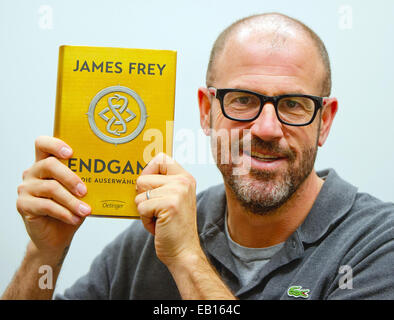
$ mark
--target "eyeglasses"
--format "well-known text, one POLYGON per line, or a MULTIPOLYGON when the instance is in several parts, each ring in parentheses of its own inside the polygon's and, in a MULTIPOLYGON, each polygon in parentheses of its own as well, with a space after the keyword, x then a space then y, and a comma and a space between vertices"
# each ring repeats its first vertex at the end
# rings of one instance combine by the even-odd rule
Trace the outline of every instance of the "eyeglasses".
POLYGON ((258 118, 265 104, 271 102, 274 106, 278 120, 284 124, 292 126, 305 126, 312 123, 318 111, 323 105, 323 97, 300 94, 289 94, 274 96, 268 96, 256 93, 251 91, 239 89, 218 89, 214 87, 208 87, 210 94, 217 98, 220 102, 223 115, 231 120, 245 122, 252 121, 258 118))

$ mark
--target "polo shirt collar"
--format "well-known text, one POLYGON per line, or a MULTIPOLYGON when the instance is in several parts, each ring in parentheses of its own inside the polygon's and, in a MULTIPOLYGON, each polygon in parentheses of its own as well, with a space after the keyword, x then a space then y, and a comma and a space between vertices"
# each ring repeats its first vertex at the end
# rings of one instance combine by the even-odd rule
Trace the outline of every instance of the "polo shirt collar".
POLYGON ((305 220, 297 230, 301 241, 307 243, 314 243, 320 239, 350 210, 354 203, 357 193, 357 188, 339 177, 335 170, 331 169, 327 169, 322 171, 317 172, 318 176, 324 178, 325 181, 312 207, 305 220))

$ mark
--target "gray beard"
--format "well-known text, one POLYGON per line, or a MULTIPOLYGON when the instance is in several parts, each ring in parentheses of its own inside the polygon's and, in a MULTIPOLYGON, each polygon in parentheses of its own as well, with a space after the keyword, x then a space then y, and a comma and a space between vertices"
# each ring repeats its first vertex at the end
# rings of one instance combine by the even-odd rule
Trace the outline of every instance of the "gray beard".
MULTIPOLYGON (((297 165, 295 152, 290 151, 285 152, 289 166, 286 172, 274 173, 257 170, 251 168, 249 174, 241 176, 233 174, 233 164, 221 164, 217 162, 217 165, 222 174, 225 183, 232 191, 243 207, 250 212, 259 215, 266 215, 274 211, 288 201, 291 197, 310 174, 313 169, 317 153, 317 143, 314 147, 310 148, 303 151, 297 165)), ((280 152, 279 147, 273 143, 254 138, 252 144, 258 145, 269 151, 280 152)), ((219 154, 217 159, 222 159, 219 154)))

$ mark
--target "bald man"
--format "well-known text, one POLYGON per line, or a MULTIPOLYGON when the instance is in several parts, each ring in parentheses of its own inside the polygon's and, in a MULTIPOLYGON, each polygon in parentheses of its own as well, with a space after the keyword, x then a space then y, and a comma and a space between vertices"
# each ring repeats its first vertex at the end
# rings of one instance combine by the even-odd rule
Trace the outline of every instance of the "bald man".
MULTIPOLYGON (((213 155, 225 182, 196 195, 196 180, 178 164, 164 154, 159 154, 146 167, 137 181, 137 195, 135 199, 141 218, 106 247, 94 261, 89 272, 56 299, 332 299, 394 299, 394 260, 394 205, 385 203, 369 195, 358 193, 355 187, 341 179, 333 169, 315 172, 314 165, 318 147, 324 146, 338 108, 337 99, 330 97, 331 75, 329 59, 323 43, 315 33, 299 21, 283 15, 274 13, 253 16, 237 21, 220 34, 213 47, 207 73, 207 85, 198 90, 201 127, 211 138, 213 155)), ((42 290, 37 287, 39 266, 52 266, 55 281, 73 236, 91 209, 81 199, 87 191, 81 180, 58 160, 71 157, 72 149, 56 138, 42 137, 36 140, 37 161, 24 175, 24 181, 20 187, 17 205, 31 239, 22 265, 4 295, 5 299, 51 298, 54 290, 42 290)))

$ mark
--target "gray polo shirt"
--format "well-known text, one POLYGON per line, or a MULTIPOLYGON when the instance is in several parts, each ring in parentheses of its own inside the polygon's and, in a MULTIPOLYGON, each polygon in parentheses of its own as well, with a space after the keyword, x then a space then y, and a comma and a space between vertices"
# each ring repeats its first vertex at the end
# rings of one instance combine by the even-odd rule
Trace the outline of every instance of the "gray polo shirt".
MULTIPOLYGON (((198 194, 197 199, 198 226, 201 244, 207 256, 223 280, 239 299, 394 299, 394 204, 385 203, 365 193, 358 193, 356 188, 339 177, 333 169, 318 172, 320 177, 325 177, 325 182, 310 212, 305 220, 261 269, 254 278, 245 284, 241 283, 225 232, 225 215, 226 199, 223 185, 212 187, 198 194)), ((62 294, 54 298, 61 299, 181 299, 180 294, 166 266, 159 261, 155 254, 154 239, 144 228, 140 221, 135 221, 96 257, 89 272, 62 294)))

